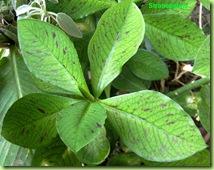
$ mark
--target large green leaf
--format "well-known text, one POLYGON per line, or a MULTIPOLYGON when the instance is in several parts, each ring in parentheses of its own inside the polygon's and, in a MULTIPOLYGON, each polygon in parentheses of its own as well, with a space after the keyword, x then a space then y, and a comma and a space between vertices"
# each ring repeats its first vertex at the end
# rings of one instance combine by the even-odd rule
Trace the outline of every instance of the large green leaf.
POLYGON ((81 95, 81 91, 88 93, 88 89, 86 84, 84 78, 79 61, 76 51, 73 44, 64 32, 58 28, 48 23, 42 22, 37 20, 30 19, 26 20, 18 20, 18 34, 20 47, 24 58, 25 62, 29 69, 37 78, 68 91, 74 95, 81 95))
POLYGON ((205 39, 205 35, 203 34, 202 30, 197 27, 195 23, 194 23, 188 19, 186 19, 179 15, 173 14, 158 15, 153 14, 155 15, 148 15, 144 16, 144 17, 146 24, 146 35, 151 42, 155 50, 156 50, 165 57, 176 61, 183 61, 195 59, 198 49, 201 45, 205 39))
POLYGON ((118 76, 121 70, 123 65, 136 53, 138 48, 142 41, 144 36, 145 27, 143 17, 139 9, 135 4, 130 2, 130 0, 127 0, 112 7, 103 14, 99 22, 96 30, 89 44, 88 53, 90 62, 92 78, 92 83, 95 95, 97 97, 102 93, 103 89, 107 87, 108 84, 118 76))
POLYGON ((144 15, 155 14, 178 14, 186 17, 186 16, 190 15, 192 11, 196 5, 196 1, 194 0, 158 0, 148 0, 145 5, 142 6, 142 12, 144 15))
POLYGON ((77 159, 74 153, 70 151, 70 149, 65 146, 60 140, 55 140, 48 146, 37 149, 34 155, 32 162, 32 166, 58 166, 56 167, 69 166, 79 167, 81 166, 81 162, 77 159))
POLYGON ((63 12, 71 16, 72 18, 77 19, 82 18, 89 15, 101 10, 106 9, 110 7, 115 4, 115 1, 113 0, 60 0, 59 3, 55 4, 51 3, 48 3, 48 10, 58 12, 63 12))
POLYGON ((157 80, 164 79, 168 77, 169 73, 167 66, 160 58, 160 57, 151 52, 143 50, 139 50, 135 56, 131 58, 132 59, 128 62, 128 66, 133 73, 138 77, 145 80, 157 80))
POLYGON ((200 120, 203 126, 207 131, 208 132, 210 133, 210 122, 211 116, 210 112, 211 108, 210 95, 211 95, 210 92, 210 85, 206 85, 201 88, 200 93, 201 100, 199 104, 199 114, 200 120))
POLYGON ((210 49, 210 37, 209 35, 199 49, 197 53, 193 69, 193 73, 194 73, 203 77, 210 77, 210 54, 211 56, 210 49))
POLYGON ((209 151, 205 149, 205 150, 198 152, 195 154, 183 160, 176 161, 174 162, 154 162, 146 161, 145 159, 144 163, 146 166, 161 167, 207 167, 211 166, 211 160, 210 153, 209 151))
MULTIPOLYGON (((36 92, 38 90, 37 89, 34 85, 30 74, 25 65, 22 58, 15 49, 11 49, 11 54, 10 56, 6 58, 2 58, 0 61, 0 133, 1 131, 3 119, 7 111, 12 104, 21 97, 32 92, 36 92)), ((16 166, 21 165, 19 166, 29 165, 30 156, 29 151, 29 150, 16 145, 12 144, 6 140, 1 136, 0 137, 0 165, 3 166, 16 166)))
POLYGON ((14 103, 8 111, 4 119, 2 130, 2 134, 7 140, 24 147, 33 148, 37 148, 44 145, 48 144, 51 140, 57 136, 57 133, 55 125, 56 117, 56 113, 60 112, 61 110, 78 101, 73 99, 51 95, 45 94, 35 93, 26 96, 20 99, 14 103))
POLYGON ((107 110, 108 119, 111 123, 111 124, 115 129, 125 145, 131 150, 140 156, 148 160, 162 162, 166 162, 180 160, 192 155, 198 151, 205 149, 206 145, 199 131, 190 116, 175 102, 166 96, 158 92, 146 90, 124 95, 111 98, 102 101, 107 110))
POLYGON ((110 151, 110 145, 108 140, 106 137, 106 133, 104 127, 103 129, 96 138, 87 145, 84 147, 76 154, 79 160, 84 163, 91 165, 96 165, 102 163, 107 157, 110 151))
POLYGON ((97 103, 89 103, 86 101, 81 101, 83 102, 77 103, 60 112, 57 117, 57 124, 56 122, 58 132, 62 140, 72 151, 76 152, 78 151, 89 143, 98 136, 105 122, 106 117, 106 112, 104 108, 100 105, 97 103))

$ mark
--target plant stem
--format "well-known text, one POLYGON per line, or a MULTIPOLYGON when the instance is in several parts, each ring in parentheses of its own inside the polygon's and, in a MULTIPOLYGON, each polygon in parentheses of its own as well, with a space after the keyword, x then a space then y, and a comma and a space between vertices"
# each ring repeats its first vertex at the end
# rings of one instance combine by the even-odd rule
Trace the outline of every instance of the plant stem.
POLYGON ((191 83, 187 84, 184 86, 178 89, 168 93, 167 96, 172 97, 178 96, 179 95, 185 92, 199 87, 205 84, 208 84, 210 81, 211 80, 207 78, 203 78, 201 79, 191 83))

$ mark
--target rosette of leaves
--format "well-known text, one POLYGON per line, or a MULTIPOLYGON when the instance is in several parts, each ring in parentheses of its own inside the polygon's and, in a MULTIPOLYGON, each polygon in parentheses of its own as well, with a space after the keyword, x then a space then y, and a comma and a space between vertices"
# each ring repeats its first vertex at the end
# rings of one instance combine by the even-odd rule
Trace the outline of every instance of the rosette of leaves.
MULTIPOLYGON (((43 87, 43 92, 39 93, 32 93, 20 98, 11 106, 7 112, 3 122, 2 133, 5 139, 17 145, 32 149, 36 149, 38 154, 43 152, 38 150, 51 144, 54 139, 59 136, 65 145, 59 152, 64 153, 69 147, 69 155, 73 156, 81 162, 90 165, 94 165, 101 164, 108 156, 110 152, 110 145, 106 133, 105 126, 107 121, 116 134, 118 135, 122 143, 131 151, 143 158, 149 161, 162 162, 169 162, 181 160, 191 156, 207 147, 199 131, 195 125, 191 117, 174 101, 165 95, 156 91, 148 90, 144 90, 105 99, 100 97, 104 91, 108 90, 108 86, 117 78, 121 71, 124 64, 136 54, 144 38, 144 34, 151 39, 156 49, 159 49, 161 54, 171 59, 185 59, 194 58, 193 53, 199 45, 204 36, 196 28, 194 24, 189 27, 198 35, 194 34, 197 38, 190 36, 186 36, 179 32, 173 34, 172 28, 167 25, 162 27, 158 23, 159 17, 155 15, 149 15, 144 17, 136 5, 130 0, 124 0, 121 2, 113 5, 107 10, 103 14, 98 22, 97 27, 88 45, 88 55, 90 64, 91 82, 92 90, 86 82, 76 50, 69 36, 57 27, 51 24, 33 19, 24 19, 18 21, 18 39, 20 50, 27 68, 35 78, 41 80, 43 87), (165 44, 158 45, 160 39, 152 37, 154 32, 161 35, 162 38, 168 38, 165 44), (170 43, 175 43, 180 47, 188 46, 190 49, 185 48, 182 52, 170 46, 166 48, 170 43), (148 32, 144 33, 146 27, 148 32), (192 40, 196 43, 191 44, 192 40)), ((175 24, 180 29, 187 24, 180 17, 175 24)), ((162 63, 157 56, 152 56, 157 63, 162 63)), ((164 79, 168 74, 167 69, 163 75, 164 79)), ((97 1, 98 8, 101 1, 97 1)), ((173 19, 174 14, 168 16, 173 19)), ((189 29, 186 34, 192 33, 189 29)), ((171 21, 162 23, 169 24, 171 21)), ((131 70, 136 74, 138 71, 131 70)), ((139 74, 138 77, 146 75, 139 74)), ((97 10, 88 12, 92 13, 97 10)))

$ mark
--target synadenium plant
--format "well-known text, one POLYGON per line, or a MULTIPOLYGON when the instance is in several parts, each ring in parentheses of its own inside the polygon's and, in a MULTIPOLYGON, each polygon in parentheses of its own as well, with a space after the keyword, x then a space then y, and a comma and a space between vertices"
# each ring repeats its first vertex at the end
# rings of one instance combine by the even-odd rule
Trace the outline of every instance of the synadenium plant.
MULTIPOLYGON (((111 84, 121 72, 123 66, 129 60, 129 69, 133 67, 133 72, 140 77, 146 73, 139 72, 140 65, 134 63, 146 64, 138 58, 132 58, 135 54, 139 55, 144 54, 150 60, 151 52, 138 50, 144 38, 145 28, 147 37, 152 41, 154 46, 167 58, 177 60, 186 60, 193 59, 198 48, 205 41, 205 36, 186 20, 180 17, 178 27, 174 26, 174 30, 161 26, 163 18, 155 15, 143 15, 136 5, 130 0, 125 0, 119 3, 115 3, 103 14, 98 22, 97 27, 88 45, 88 54, 90 65, 90 83, 86 82, 77 52, 72 41, 65 32, 53 24, 33 19, 20 19, 17 23, 19 50, 13 49, 12 57, 23 55, 24 62, 19 58, 20 63, 25 64, 33 76, 26 81, 30 87, 36 88, 30 83, 31 79, 37 80, 37 86, 41 89, 39 93, 31 93, 23 97, 21 84, 18 78, 15 82, 20 93, 18 95, 20 99, 15 102, 6 113, 1 132, 5 139, 15 144, 32 149, 39 149, 43 147, 49 147, 54 153, 54 148, 58 147, 65 152, 63 160, 68 154, 74 166, 80 166, 80 162, 88 164, 100 164, 106 159, 110 151, 110 145, 106 129, 111 129, 111 133, 119 136, 120 142, 137 155, 146 160, 160 162, 170 162, 184 159, 206 148, 207 146, 189 114, 184 111, 182 107, 169 97, 159 92, 150 90, 144 90, 112 97, 109 94, 111 84), (171 36, 166 39, 164 32, 176 31, 183 28, 187 24, 191 25, 184 35, 171 36), (172 42, 183 48, 178 50, 170 47, 172 42), (59 141, 58 135, 69 150, 59 141), (103 92, 107 94, 107 98, 102 97, 103 92), (154 39, 153 33, 160 38, 154 39), (191 39, 198 40, 190 44, 191 39), (148 23, 145 27, 144 19, 148 23), (53 141, 57 141, 55 145, 52 145, 53 141)), ((169 73, 163 62, 158 60, 152 55, 151 60, 159 65, 157 71, 150 76, 147 74, 147 80, 155 80, 167 77, 169 73)), ((73 8, 73 18, 80 18, 80 13, 73 8)), ((168 14, 169 27, 175 14, 168 14)), ((15 70, 15 75, 24 77, 25 69, 20 73, 15 70)), ((44 154, 36 152, 36 156, 44 154)), ((103 9, 108 8, 107 2, 103 9)), ((97 3, 94 8, 102 4, 97 3)), ((23 91, 28 91, 27 87, 23 91)))

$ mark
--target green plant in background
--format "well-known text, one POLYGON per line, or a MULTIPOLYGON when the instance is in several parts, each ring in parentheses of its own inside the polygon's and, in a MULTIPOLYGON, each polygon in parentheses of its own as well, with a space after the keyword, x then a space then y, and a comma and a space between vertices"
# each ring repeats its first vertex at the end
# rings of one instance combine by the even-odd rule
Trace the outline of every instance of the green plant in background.
POLYGON ((124 0, 118 3, 113 0, 69 0, 53 1, 35 0, 17 5, 15 0, 10 10, 15 9, 18 20, 8 22, 3 16, 0 31, 3 38, 0 39, 0 47, 4 47, 1 52, 0 67, 0 115, 1 120, 0 161, 2 165, 65 166, 85 166, 89 165, 120 166, 130 165, 161 166, 209 166, 209 152, 206 143, 194 121, 202 124, 206 131, 210 133, 209 71, 209 37, 194 23, 188 17, 195 5, 195 1, 184 1, 191 7, 180 15, 178 9, 164 10, 164 13, 156 9, 148 9, 138 1, 124 0), (183 71, 179 76, 177 68, 173 82, 179 82, 179 77, 186 73, 187 61, 194 62, 193 70, 188 70, 202 78, 175 90, 167 89, 163 84, 166 80, 170 80, 171 72, 168 63, 173 62, 184 62, 183 71), (155 89, 155 82, 161 80, 161 90, 155 89), (200 165, 197 161, 202 158, 206 158, 200 165), (16 31, 12 32, 8 27, 13 27, 16 31), (191 90, 199 87, 198 91, 191 90), (8 148, 5 152, 4 148, 8 148))

